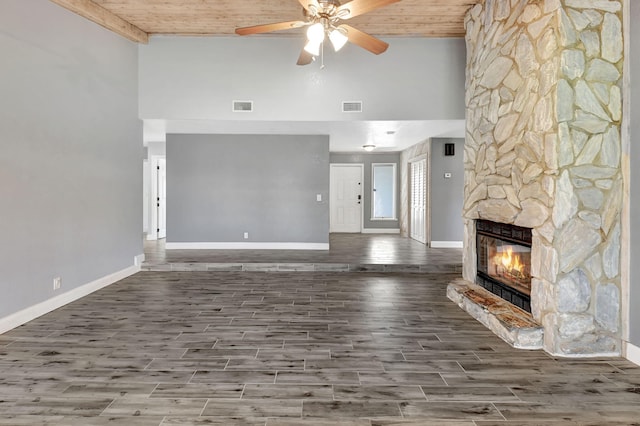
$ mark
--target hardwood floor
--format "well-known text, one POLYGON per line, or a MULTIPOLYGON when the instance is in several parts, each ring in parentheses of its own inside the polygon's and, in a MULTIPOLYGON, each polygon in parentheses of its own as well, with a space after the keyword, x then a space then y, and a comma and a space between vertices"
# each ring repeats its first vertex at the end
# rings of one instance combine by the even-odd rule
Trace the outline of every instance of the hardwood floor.
POLYGON ((438 274, 276 272, 142 272, 0 336, 0 424, 21 425, 288 425, 443 425, 447 426, 496 425, 640 425, 640 368, 622 359, 556 359, 542 352, 513 350, 445 297, 445 288, 452 275, 438 274))

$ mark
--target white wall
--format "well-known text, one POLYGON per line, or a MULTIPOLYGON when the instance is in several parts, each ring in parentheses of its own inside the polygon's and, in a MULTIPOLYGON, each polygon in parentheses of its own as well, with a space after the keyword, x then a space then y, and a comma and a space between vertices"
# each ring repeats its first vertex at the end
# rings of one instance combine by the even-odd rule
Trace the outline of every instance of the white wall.
POLYGON ((2 0, 0 4, 0 51, 2 55, 0 77, 0 233, 2 240, 0 247, 0 330, 8 316, 105 277, 128 270, 134 263, 134 256, 142 254, 142 127, 137 115, 137 49, 136 45, 46 0, 2 0), (62 277, 62 288, 55 293, 53 289, 53 277, 62 277))
POLYGON ((328 49, 324 70, 316 63, 302 67, 295 64, 302 45, 302 37, 215 37, 211 38, 169 37, 153 37, 148 45, 140 45, 140 117, 146 119, 266 120, 287 121, 387 120, 431 120, 464 118, 464 93, 465 47, 463 39, 425 39, 389 38, 389 50, 379 57, 350 44, 336 55, 328 49), (255 112, 251 113, 232 113, 232 100, 253 100, 255 112), (347 114, 341 112, 341 101, 364 101, 363 113, 347 114))

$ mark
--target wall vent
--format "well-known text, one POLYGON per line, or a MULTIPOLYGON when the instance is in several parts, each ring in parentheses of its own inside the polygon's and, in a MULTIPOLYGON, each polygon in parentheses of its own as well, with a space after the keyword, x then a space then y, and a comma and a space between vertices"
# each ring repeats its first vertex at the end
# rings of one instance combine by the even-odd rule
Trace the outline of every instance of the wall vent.
POLYGON ((342 112, 348 113, 357 112, 362 112, 363 108, 363 104, 362 101, 343 101, 342 104, 342 112))
POLYGON ((233 112, 253 112, 253 101, 233 101, 233 112))

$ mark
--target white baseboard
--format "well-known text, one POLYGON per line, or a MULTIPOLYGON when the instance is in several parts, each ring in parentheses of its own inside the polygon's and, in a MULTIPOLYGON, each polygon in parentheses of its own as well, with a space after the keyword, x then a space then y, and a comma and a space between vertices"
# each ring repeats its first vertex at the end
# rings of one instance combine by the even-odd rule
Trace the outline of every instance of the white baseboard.
POLYGON ((101 289, 140 271, 140 265, 134 265, 93 281, 37 304, 0 319, 0 334, 4 333, 39 317, 61 307, 101 289))
POLYGON ((178 249, 199 250, 204 249, 221 250, 266 250, 329 250, 329 243, 269 243, 247 242, 227 242, 223 243, 207 242, 178 243, 176 242, 165 242, 165 249, 169 250, 178 249))
POLYGON ((461 241, 431 241, 430 243, 430 247, 433 248, 463 248, 463 242, 461 241))
POLYGON ((626 342, 625 347, 625 352, 624 354, 625 358, 634 363, 640 366, 640 347, 634 345, 628 342, 626 342))
POLYGON ((383 228, 363 228, 362 231, 363 234, 400 234, 400 229, 395 229, 391 228, 387 229, 383 228))
POLYGON ((143 253, 134 257, 134 266, 141 266, 145 259, 146 258, 144 253, 143 253))

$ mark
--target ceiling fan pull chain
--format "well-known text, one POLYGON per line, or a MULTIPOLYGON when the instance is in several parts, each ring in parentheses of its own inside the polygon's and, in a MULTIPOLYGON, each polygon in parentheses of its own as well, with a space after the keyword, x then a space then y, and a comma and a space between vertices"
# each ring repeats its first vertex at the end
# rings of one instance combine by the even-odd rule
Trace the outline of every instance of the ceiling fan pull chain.
POLYGON ((321 45, 321 65, 320 69, 324 69, 325 68, 324 61, 324 42, 322 42, 321 45))

